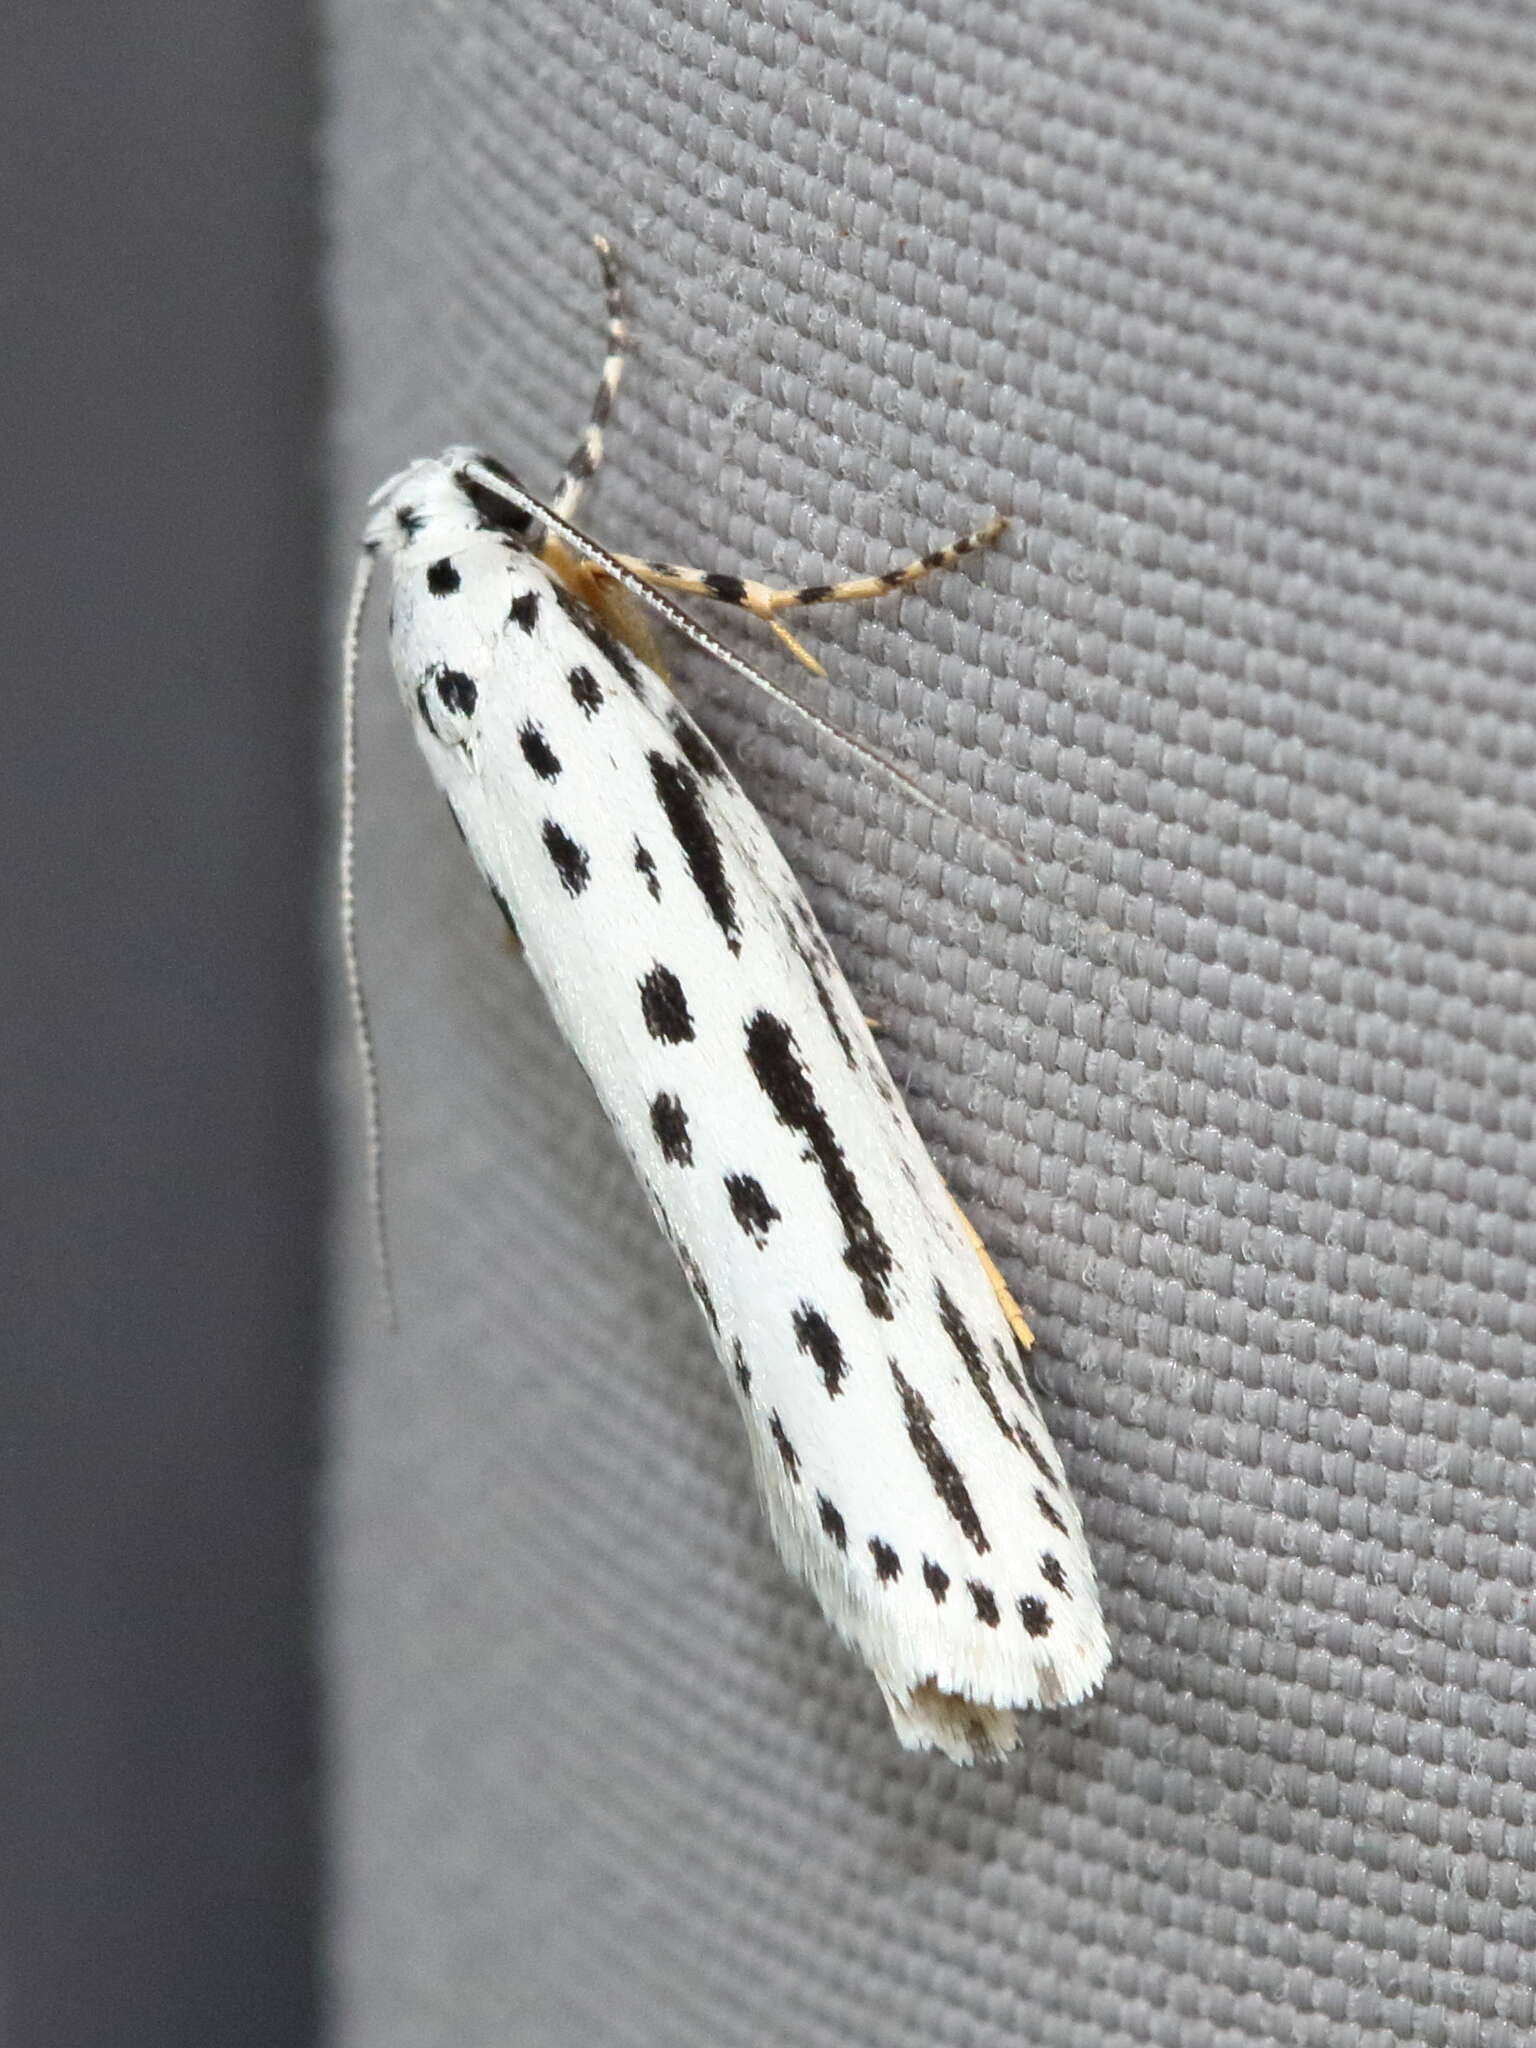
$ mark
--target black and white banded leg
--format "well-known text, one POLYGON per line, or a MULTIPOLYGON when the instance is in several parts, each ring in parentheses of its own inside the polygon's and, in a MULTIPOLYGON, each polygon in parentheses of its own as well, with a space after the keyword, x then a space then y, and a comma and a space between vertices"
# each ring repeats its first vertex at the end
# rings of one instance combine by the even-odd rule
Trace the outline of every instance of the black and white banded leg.
POLYGON ((778 620, 777 614, 790 608, 882 597, 951 566, 972 552, 997 542, 1009 522, 999 514, 980 528, 881 574, 845 579, 836 583, 783 588, 741 577, 629 556, 616 557, 626 569, 657 589, 718 601, 744 610, 765 622, 804 664, 818 674, 822 667, 778 620))

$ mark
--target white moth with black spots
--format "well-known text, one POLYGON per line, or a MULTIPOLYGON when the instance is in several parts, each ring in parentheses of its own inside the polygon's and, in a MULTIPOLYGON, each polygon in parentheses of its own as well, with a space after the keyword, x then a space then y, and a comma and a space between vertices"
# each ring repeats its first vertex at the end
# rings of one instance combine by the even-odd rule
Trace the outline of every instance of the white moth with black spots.
MULTIPOLYGON (((994 537, 1002 522, 888 575, 795 591, 607 554, 567 523, 600 452, 622 359, 622 321, 611 257, 602 243, 611 340, 593 418, 550 506, 531 498, 501 466, 467 448, 413 464, 375 494, 347 639, 349 712, 362 604, 372 563, 387 563, 393 586, 391 657, 418 740, 471 852, 641 1180, 703 1312, 743 1414, 770 1527, 784 1559, 877 1678, 902 1743, 967 1762, 1004 1753, 1018 1739, 1013 1710, 1079 1701, 1099 1684, 1110 1655, 1081 1521, 1025 1371, 1030 1332, 914 1128, 818 923, 766 826, 660 674, 640 600, 662 611, 723 660, 782 697, 657 591, 682 590, 743 606, 771 622, 783 608, 893 590, 994 537)), ((351 879, 343 900, 351 963, 351 879)))

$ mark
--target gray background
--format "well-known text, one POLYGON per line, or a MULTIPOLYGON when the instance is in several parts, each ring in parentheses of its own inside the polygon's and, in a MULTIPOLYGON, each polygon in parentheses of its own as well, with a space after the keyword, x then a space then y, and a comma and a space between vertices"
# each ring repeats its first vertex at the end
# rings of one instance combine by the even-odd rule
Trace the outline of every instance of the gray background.
POLYGON ((337 2042, 351 2048, 700 2043, 716 2048, 1523 2043, 1536 2023, 1532 1578, 1533 754, 1536 18, 1525 5, 1002 4, 331 3, 331 290, 339 352, 337 575, 366 490, 405 458, 473 438, 547 484, 583 417, 600 341, 589 231, 609 230, 626 263, 638 342, 591 527, 616 546, 796 579, 877 566, 1000 505, 1017 523, 1003 551, 894 606, 811 621, 833 680, 796 688, 1029 856, 1023 881, 688 653, 685 686, 800 870, 924 1130, 1039 1331, 1038 1381, 1083 1504, 1118 1652, 1102 1699, 1038 1721, 1012 1762, 969 1774, 897 1751, 875 1691, 778 1567, 751 1498, 746 1447, 686 1290, 433 795, 383 672, 381 603, 365 671, 362 926, 384 1084, 403 1335, 380 1330, 355 1184, 341 1206, 341 1322, 328 1528, 337 2042))
POLYGON ((0 766, 0 1682, 0 2039, 13 2048, 288 2048, 311 2035, 315 1756, 308 1634, 322 1177, 316 893, 324 706, 314 654, 319 575, 312 50, 298 0, 153 0, 106 9, 60 5, 9 10, 0 59, 0 426, 8 507, 0 567, 5 720, 0 766))

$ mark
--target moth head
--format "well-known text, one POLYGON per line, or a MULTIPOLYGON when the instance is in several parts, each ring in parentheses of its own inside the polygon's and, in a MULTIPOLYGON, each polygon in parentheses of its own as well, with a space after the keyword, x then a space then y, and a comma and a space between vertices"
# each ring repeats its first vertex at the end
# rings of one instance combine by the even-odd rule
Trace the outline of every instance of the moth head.
POLYGON ((436 559, 487 531, 520 544, 534 523, 531 516, 467 473, 474 464, 515 484, 516 480, 497 460, 468 447, 453 447, 436 457, 416 461, 386 481, 373 495, 363 541, 371 552, 394 563, 418 554, 436 559))

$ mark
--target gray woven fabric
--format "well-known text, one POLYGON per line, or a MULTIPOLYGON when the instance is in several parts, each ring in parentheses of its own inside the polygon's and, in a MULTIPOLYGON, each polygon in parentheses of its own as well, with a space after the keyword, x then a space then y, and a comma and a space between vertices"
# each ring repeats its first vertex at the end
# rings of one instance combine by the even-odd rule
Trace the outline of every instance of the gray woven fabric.
POLYGON ((1175 0, 651 7, 572 0, 330 0, 338 559, 369 487, 406 458, 472 438, 547 485, 583 420, 601 343, 590 230, 607 228, 626 262, 637 342, 590 527, 615 545, 795 580, 878 565, 1001 506, 1017 523, 1003 551, 889 607, 812 616, 832 681, 793 686, 1030 858, 1024 881, 703 661, 679 657, 685 687, 800 869, 921 1125, 1038 1329, 1038 1382, 1083 1504, 1118 1656, 1100 1700, 1035 1722, 1020 1756, 972 1773, 898 1751, 874 1687, 779 1568, 756 1510, 735 1413, 681 1279, 433 794, 369 633, 360 881, 365 955, 389 1120, 388 1169, 404 1333, 380 1330, 355 1183, 344 1191, 329 1538, 337 2043, 349 2047, 965 2048, 1528 2042, 1536 2022, 1536 1662, 1532 1651, 1533 1028, 1536 16, 1526 5, 1175 0))

